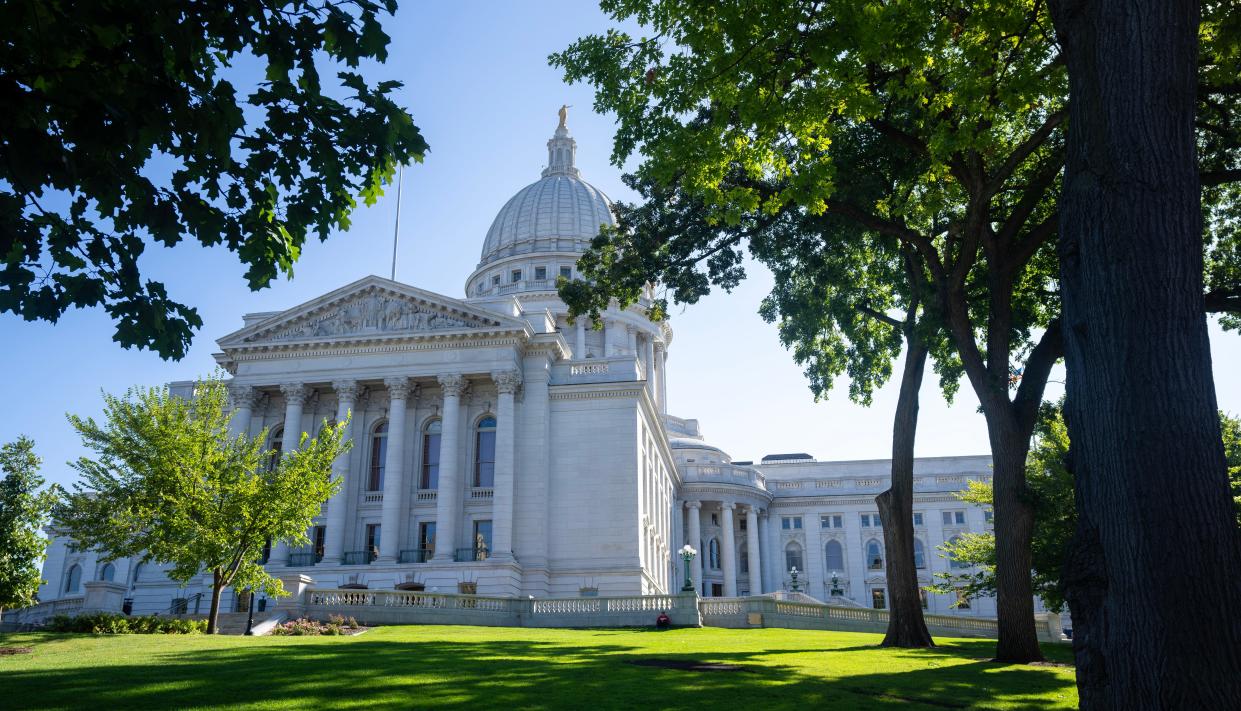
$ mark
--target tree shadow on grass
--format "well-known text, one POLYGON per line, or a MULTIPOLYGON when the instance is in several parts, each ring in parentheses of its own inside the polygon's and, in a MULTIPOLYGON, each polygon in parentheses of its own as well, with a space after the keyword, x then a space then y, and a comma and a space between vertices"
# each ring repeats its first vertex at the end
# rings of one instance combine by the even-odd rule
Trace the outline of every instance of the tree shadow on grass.
MULTIPOLYGON (((573 644, 520 640, 495 641, 393 640, 369 634, 360 638, 284 640, 279 644, 259 644, 159 653, 141 663, 54 669, 2 670, 4 700, 0 704, 8 708, 195 708, 219 706, 310 708, 354 707, 567 708, 687 708, 718 707, 797 708, 835 704, 848 709, 922 708, 1046 708, 1049 694, 1072 699, 1072 681, 1042 669, 975 661, 909 671, 883 671, 837 676, 810 674, 803 668, 773 662, 772 657, 801 650, 704 651, 669 654, 621 644, 573 644), (747 667, 748 673, 697 672, 636 666, 627 662, 639 659, 701 659, 747 667)), ((833 667, 832 657, 848 649, 823 649, 825 668, 833 667)))

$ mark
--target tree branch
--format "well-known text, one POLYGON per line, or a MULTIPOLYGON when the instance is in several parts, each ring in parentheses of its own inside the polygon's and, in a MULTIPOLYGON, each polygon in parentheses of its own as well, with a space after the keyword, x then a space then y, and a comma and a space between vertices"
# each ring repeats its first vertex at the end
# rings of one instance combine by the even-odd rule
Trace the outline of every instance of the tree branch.
POLYGON ((1215 186, 1230 182, 1241 181, 1241 169, 1227 169, 1229 170, 1209 171, 1204 171, 1200 173, 1200 181, 1202 186, 1206 187, 1215 186))
POLYGON ((1014 412, 1022 431, 1032 432, 1050 372, 1055 363, 1063 356, 1063 336, 1059 317, 1049 323, 1042 337, 1029 356, 1013 402, 1014 412))
POLYGON ((1066 113, 1062 109, 1049 115, 1042 125, 1013 151, 996 172, 989 177, 986 188, 988 195, 995 194, 1027 157, 1043 144, 1050 135, 1063 121, 1066 113))

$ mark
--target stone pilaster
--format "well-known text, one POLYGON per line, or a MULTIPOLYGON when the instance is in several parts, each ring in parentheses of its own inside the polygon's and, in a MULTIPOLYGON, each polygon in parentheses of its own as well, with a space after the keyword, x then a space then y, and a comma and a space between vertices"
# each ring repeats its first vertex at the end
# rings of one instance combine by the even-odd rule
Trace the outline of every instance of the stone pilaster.
POLYGON ((233 384, 228 387, 233 409, 230 424, 230 432, 235 436, 239 434, 249 434, 253 410, 259 395, 258 391, 253 386, 233 384))
POLYGON ((407 377, 393 377, 384 380, 389 397, 389 405, 381 519, 379 562, 394 563, 398 559, 401 539, 400 532, 402 518, 407 508, 402 498, 405 430, 407 399, 417 390, 407 377))
POLYGON ((515 492, 515 397, 522 381, 519 370, 492 372, 492 378, 498 391, 494 489, 493 494, 493 525, 492 556, 501 559, 512 559, 513 523, 515 492))
POLYGON ((759 529, 757 509, 752 505, 747 507, 746 513, 747 533, 746 540, 748 563, 748 571, 750 595, 762 595, 761 555, 759 541, 759 529))
MULTIPOLYGON (((283 426, 282 447, 283 452, 290 452, 300 448, 302 429, 302 418, 304 406, 311 390, 301 383, 284 383, 279 387, 286 401, 286 408, 283 426)), ((289 549, 286 541, 277 541, 273 546, 269 561, 270 566, 287 566, 289 558, 289 549)))
MULTIPOLYGON (((343 453, 334 460, 332 467, 332 479, 339 483, 339 488, 329 501, 324 546, 324 562, 330 564, 339 564, 343 559, 349 483, 349 453, 343 453)), ((352 417, 359 394, 359 387, 356 381, 334 381, 333 388, 337 397, 336 423, 343 422, 348 418, 349 422, 343 434, 343 439, 352 439, 351 433, 355 428, 352 417)))
POLYGON ((436 539, 434 559, 438 561, 453 561, 457 544, 462 505, 461 501, 463 484, 459 453, 461 409, 461 398, 468 386, 468 382, 461 374, 448 374, 439 376, 438 380, 443 391, 443 405, 437 514, 436 539))
POLYGON ((586 345, 586 316, 579 316, 575 321, 575 345, 573 355, 573 359, 578 360, 585 359, 587 354, 586 345))
POLYGON ((734 515, 735 504, 731 502, 722 502, 721 507, 721 517, 722 537, 721 546, 722 566, 724 579, 723 588, 725 597, 737 597, 737 576, 735 556, 734 515))
POLYGON ((700 595, 706 595, 703 586, 703 558, 707 554, 703 547, 701 528, 701 503, 697 501, 688 501, 686 504, 687 512, 689 545, 698 550, 698 555, 691 566, 694 586, 700 595))

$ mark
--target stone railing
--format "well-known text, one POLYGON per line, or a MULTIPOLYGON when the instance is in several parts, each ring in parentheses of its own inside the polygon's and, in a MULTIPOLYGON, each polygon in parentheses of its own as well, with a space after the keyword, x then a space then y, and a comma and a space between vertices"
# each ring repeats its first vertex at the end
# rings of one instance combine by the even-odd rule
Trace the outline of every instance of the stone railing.
MULTIPOLYGON (((299 614, 322 620, 333 614, 348 614, 367 624, 456 624, 494 626, 555 627, 616 627, 651 626, 660 612, 667 612, 674 625, 750 628, 763 627, 836 630, 883 633, 888 625, 888 611, 784 599, 769 595, 733 598, 699 598, 694 594, 558 598, 516 598, 393 590, 307 589, 299 614)), ((967 616, 925 614, 926 623, 933 635, 994 638, 999 634, 996 619, 967 616)), ((1035 616, 1040 641, 1062 642, 1059 614, 1041 613, 1035 616)))
POLYGON ((382 503, 383 499, 383 492, 367 492, 362 495, 363 503, 382 503))
POLYGON ((666 595, 527 599, 393 590, 311 589, 305 593, 303 615, 324 620, 331 614, 348 614, 368 624, 467 624, 489 626, 567 627, 608 627, 651 626, 660 612, 667 612, 676 625, 699 625, 695 595, 666 595))
POLYGON ((2 619, 3 623, 26 624, 39 624, 57 615, 74 615, 82 610, 84 603, 84 597, 65 598, 43 602, 27 607, 18 609, 4 610, 2 619))
POLYGON ((756 470, 729 464, 686 464, 681 467, 683 481, 690 483, 698 482, 721 483, 732 483, 761 489, 765 489, 765 478, 756 470))

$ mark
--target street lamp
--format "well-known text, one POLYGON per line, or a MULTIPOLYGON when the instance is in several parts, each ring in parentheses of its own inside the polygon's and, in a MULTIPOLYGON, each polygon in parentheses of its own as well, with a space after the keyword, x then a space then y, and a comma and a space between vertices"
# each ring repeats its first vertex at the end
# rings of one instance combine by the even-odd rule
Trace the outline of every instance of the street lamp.
POLYGON ((253 636, 253 628, 254 610, 256 602, 254 596, 253 586, 248 589, 248 614, 246 628, 243 636, 253 636))
POLYGON ((683 592, 695 592, 694 582, 691 577, 690 566, 691 562, 698 553, 691 545, 687 544, 680 550, 680 555, 684 561, 685 569, 685 580, 681 590, 683 592))
POLYGON ((791 580, 791 592, 800 592, 800 586, 798 580, 798 571, 795 565, 790 569, 791 580))
POLYGON ((843 595, 843 590, 839 587, 838 572, 836 571, 832 571, 831 576, 831 596, 835 597, 843 595))

